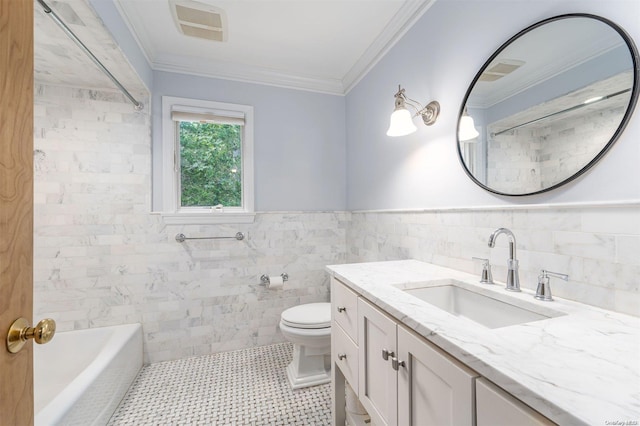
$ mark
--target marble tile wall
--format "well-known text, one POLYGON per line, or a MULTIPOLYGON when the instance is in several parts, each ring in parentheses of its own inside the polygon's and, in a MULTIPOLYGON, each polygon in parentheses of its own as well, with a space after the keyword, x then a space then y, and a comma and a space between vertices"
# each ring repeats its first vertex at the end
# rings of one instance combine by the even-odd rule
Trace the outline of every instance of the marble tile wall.
POLYGON ((159 216, 150 214, 150 169, 151 159, 148 108, 139 113, 118 93, 37 84, 35 99, 35 149, 34 318, 53 317, 61 331, 136 322, 143 323, 146 362, 155 362, 284 341, 277 328, 281 311, 296 304, 328 300, 328 281, 324 268, 325 264, 344 263, 346 259, 345 242, 349 213, 289 212, 258 213, 254 224, 235 226, 165 226, 159 216), (286 271, 290 278, 284 290, 272 291, 258 285, 261 274, 277 275, 286 271), (247 235, 246 240, 208 240, 177 243, 174 236, 181 232, 189 236, 233 236, 239 230, 247 235))
MULTIPOLYGON (((508 193, 517 188, 517 192, 524 190, 532 192, 545 188, 569 178, 573 173, 588 164, 603 148, 605 143, 615 132, 626 109, 626 104, 619 104, 626 100, 621 97, 610 105, 606 104, 592 111, 578 111, 559 120, 543 121, 503 134, 488 138, 488 156, 487 177, 488 185, 508 193)), ((488 129, 489 135, 495 131, 494 125, 490 125, 488 129)))
POLYGON ((260 212, 252 225, 166 226, 158 215, 149 214, 151 161, 148 109, 139 113, 118 93, 37 84, 35 94, 35 147, 34 318, 53 317, 61 331, 136 322, 143 323, 146 363, 282 342, 277 326, 282 309, 298 304, 328 300, 328 280, 323 266, 337 263, 414 258, 479 274, 480 266, 470 256, 490 257, 496 281, 506 275, 506 238, 490 251, 486 242, 491 231, 504 225, 516 233, 523 288, 535 288, 538 271, 543 268, 572 275, 569 283, 553 281, 553 294, 618 311, 638 315, 640 264, 640 206, 598 207, 386 213, 315 212, 260 212), (286 290, 272 291, 259 285, 260 274, 278 275, 286 271, 290 277, 286 290), (189 236, 232 236, 239 230, 247 235, 246 240, 206 240, 178 244, 174 238, 179 231, 189 236))
POLYGON ((626 109, 626 105, 621 105, 617 103, 608 108, 597 109, 567 122, 559 121, 539 129, 538 138, 542 141, 551 141, 555 143, 542 143, 539 153, 540 159, 540 174, 542 187, 547 187, 568 178, 572 173, 587 164, 601 151, 604 146, 603 142, 608 142, 620 124, 620 117, 624 116, 626 109))
POLYGON ((481 275, 481 265, 472 256, 490 258, 494 280, 504 282, 506 278, 509 239, 499 236, 495 248, 490 249, 487 243, 490 234, 499 227, 507 227, 515 233, 517 242, 517 256, 520 262, 521 287, 535 290, 540 269, 570 274, 569 283, 552 278, 552 290, 554 295, 604 308, 638 316, 640 301, 640 204, 622 206, 614 206, 517 209, 497 209, 457 211, 435 211, 408 213, 352 213, 352 220, 347 234, 348 262, 356 262, 413 258, 481 275))

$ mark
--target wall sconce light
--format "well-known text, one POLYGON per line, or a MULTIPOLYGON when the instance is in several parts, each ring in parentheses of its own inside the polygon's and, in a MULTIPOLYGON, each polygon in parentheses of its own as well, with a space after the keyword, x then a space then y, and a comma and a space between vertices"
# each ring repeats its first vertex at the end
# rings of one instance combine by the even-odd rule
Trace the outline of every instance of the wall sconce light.
POLYGON ((466 107, 465 108, 463 114, 460 119, 458 133, 458 137, 459 141, 465 141, 473 139, 479 137, 479 132, 476 130, 473 118, 468 114, 466 107))
POLYGON ((405 90, 400 87, 395 95, 395 109, 391 115, 389 128, 386 134, 389 136, 403 136, 415 132, 418 128, 414 125, 412 117, 420 115, 425 125, 429 126, 435 123, 440 111, 440 104, 436 101, 432 101, 424 107, 416 101, 406 97, 405 90), (412 107, 416 112, 413 116, 406 106, 412 107))

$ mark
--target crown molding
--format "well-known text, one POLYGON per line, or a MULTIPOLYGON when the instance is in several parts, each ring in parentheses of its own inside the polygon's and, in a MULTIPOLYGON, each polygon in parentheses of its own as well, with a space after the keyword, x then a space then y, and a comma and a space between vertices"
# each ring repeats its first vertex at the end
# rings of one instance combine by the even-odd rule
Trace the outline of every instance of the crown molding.
POLYGON ((343 78, 344 95, 354 88, 359 82, 388 52, 406 33, 417 21, 437 0, 407 0, 397 12, 384 29, 343 78))
POLYGON ((149 39, 146 32, 139 33, 135 31, 136 26, 139 28, 143 28, 143 24, 132 15, 127 12, 127 8, 123 5, 122 0, 114 0, 114 4, 118 12, 122 18, 122 20, 125 25, 140 49, 148 65, 153 69, 151 59, 155 53, 152 44, 149 39))
POLYGON ((164 55, 153 62, 151 66, 154 70, 230 80, 302 90, 337 95, 344 95, 344 89, 341 81, 337 79, 321 78, 289 73, 282 71, 234 63, 209 60, 205 60, 201 58, 171 55, 164 55))

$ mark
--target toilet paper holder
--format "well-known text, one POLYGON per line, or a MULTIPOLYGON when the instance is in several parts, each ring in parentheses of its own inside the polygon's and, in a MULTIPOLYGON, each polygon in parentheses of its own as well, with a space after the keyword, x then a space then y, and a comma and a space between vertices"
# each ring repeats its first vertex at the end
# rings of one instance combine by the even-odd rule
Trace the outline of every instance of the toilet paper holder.
MULTIPOLYGON (((269 275, 265 274, 263 274, 260 278, 261 283, 259 284, 262 285, 266 285, 270 283, 270 279, 269 275)), ((284 281, 287 282, 289 277, 287 273, 283 273, 280 275, 284 281)))

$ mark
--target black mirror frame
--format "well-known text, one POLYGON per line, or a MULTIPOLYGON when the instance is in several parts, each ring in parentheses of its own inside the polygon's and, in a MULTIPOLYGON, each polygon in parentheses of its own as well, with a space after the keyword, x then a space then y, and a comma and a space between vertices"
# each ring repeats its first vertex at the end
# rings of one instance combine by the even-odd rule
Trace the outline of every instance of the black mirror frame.
POLYGON ((519 197, 535 195, 551 191, 576 179, 585 173, 600 160, 618 139, 626 127, 634 111, 640 92, 640 57, 637 49, 633 41, 626 31, 612 21, 596 15, 580 13, 573 13, 555 16, 538 22, 524 29, 513 36, 500 46, 488 59, 476 74, 465 94, 460 109, 456 134, 457 150, 459 159, 464 170, 474 183, 493 194, 512 197, 519 197), (630 51, 634 73, 633 88, 628 107, 620 124, 609 141, 597 155, 587 164, 568 178, 547 188, 538 191, 519 194, 504 193, 489 187, 477 180, 465 164, 458 135, 460 120, 463 114, 469 97, 479 78, 491 63, 505 48, 522 36, 531 31, 548 23, 570 18, 591 18, 602 22, 608 25, 620 35, 630 51))

